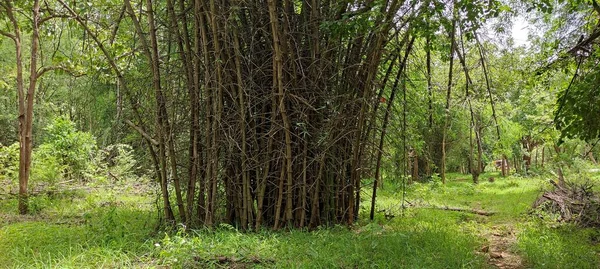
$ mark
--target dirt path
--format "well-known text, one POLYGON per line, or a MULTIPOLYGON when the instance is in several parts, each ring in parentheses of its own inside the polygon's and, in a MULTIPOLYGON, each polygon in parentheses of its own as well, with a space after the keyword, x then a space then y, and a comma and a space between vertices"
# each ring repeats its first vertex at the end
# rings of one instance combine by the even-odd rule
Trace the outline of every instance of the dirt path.
POLYGON ((512 247, 516 244, 515 228, 509 225, 496 225, 482 234, 488 241, 486 245, 482 247, 481 251, 488 254, 488 263, 496 268, 505 269, 517 269, 524 268, 521 257, 513 251, 512 247))

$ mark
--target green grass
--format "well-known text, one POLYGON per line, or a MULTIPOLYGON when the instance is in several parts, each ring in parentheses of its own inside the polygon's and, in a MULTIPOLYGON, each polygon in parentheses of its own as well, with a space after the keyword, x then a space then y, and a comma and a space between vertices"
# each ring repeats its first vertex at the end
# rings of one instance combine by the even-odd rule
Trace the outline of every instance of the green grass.
POLYGON ((150 207, 140 208, 139 204, 145 204, 140 196, 132 200, 132 196, 122 193, 117 195, 114 191, 106 188, 95 188, 88 191, 65 192, 51 195, 43 194, 31 198, 30 205, 35 211, 35 215, 23 217, 16 215, 16 200, 0 200, 0 268, 112 268, 141 267, 153 249, 151 235, 157 218, 150 207))
POLYGON ((580 229, 569 226, 563 226, 555 228, 551 228, 539 223, 525 223, 522 228, 517 245, 519 251, 524 257, 528 263, 528 267, 533 268, 571 268, 575 269, 594 268, 598 268, 600 264, 600 258, 598 254, 600 249, 595 241, 598 239, 599 231, 594 229, 580 229))
POLYGON ((402 184, 398 182, 385 182, 385 187, 378 192, 377 212, 374 223, 368 220, 370 190, 364 190, 360 219, 354 227, 326 227, 311 231, 273 231, 265 230, 248 233, 241 232, 228 225, 222 225, 217 228, 183 232, 155 233, 156 219, 153 191, 139 191, 129 183, 79 188, 75 190, 33 197, 31 202, 35 211, 33 216, 21 217, 16 214, 16 199, 0 199, 0 268, 165 268, 225 268, 229 267, 246 268, 489 268, 486 255, 477 251, 490 242, 485 233, 496 227, 510 227, 517 235, 510 249, 522 257, 525 268, 598 268, 600 232, 540 220, 528 214, 532 203, 543 189, 550 188, 546 178, 540 177, 524 178, 514 177, 502 178, 495 174, 482 174, 480 184, 473 186, 468 175, 449 174, 446 186, 438 182, 416 183, 406 187, 406 208, 402 210, 402 184), (433 209, 434 205, 475 209, 496 212, 493 216, 487 217, 469 213, 433 209), (495 183, 487 182, 488 177, 495 177, 495 183))
POLYGON ((417 218, 395 220, 392 225, 382 225, 374 223, 364 225, 352 230, 342 227, 327 228, 309 232, 305 231, 241 233, 230 227, 226 226, 216 230, 202 230, 189 235, 166 236, 157 248, 161 262, 173 265, 177 268, 202 268, 223 266, 219 262, 219 257, 226 257, 229 261, 267 267, 292 268, 480 268, 485 267, 485 258, 472 252, 479 246, 479 240, 456 225, 448 225, 448 219, 434 214, 427 214, 426 220, 417 220, 417 218))
MULTIPOLYGON (((533 202, 543 189, 549 188, 550 184, 536 178, 516 178, 512 177, 502 178, 495 174, 483 174, 480 179, 481 184, 473 185, 469 175, 450 174, 448 182, 444 185, 439 182, 421 183, 416 183, 406 187, 405 205, 419 208, 426 207, 445 206, 469 209, 474 209, 492 212, 496 214, 484 220, 491 222, 510 222, 525 217, 533 202), (487 178, 493 176, 496 182, 488 182, 487 178)), ((400 182, 388 182, 385 189, 379 192, 376 209, 400 215, 401 207, 402 187, 400 182)), ((370 197, 371 193, 367 192, 365 196, 370 197)))

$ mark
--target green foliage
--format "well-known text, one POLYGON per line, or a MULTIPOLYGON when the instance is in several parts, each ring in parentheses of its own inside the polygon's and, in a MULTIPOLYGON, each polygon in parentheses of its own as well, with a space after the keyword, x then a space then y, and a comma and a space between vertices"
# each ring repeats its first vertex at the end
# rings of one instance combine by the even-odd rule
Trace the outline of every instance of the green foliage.
POLYGON ((130 179, 136 177, 137 166, 137 162, 134 155, 134 150, 130 145, 124 144, 116 144, 114 145, 110 145, 101 150, 99 155, 100 159, 97 163, 101 163, 114 179, 126 178, 130 179))
MULTIPOLYGON (((49 163, 55 157, 58 166, 62 166, 66 167, 67 178, 78 178, 83 176, 85 171, 89 169, 92 162, 93 155, 96 149, 96 142, 93 136, 89 133, 79 131, 75 128, 75 124, 65 116, 58 117, 45 128, 47 134, 43 144, 38 148, 38 155, 49 163)), ((51 163, 49 166, 54 167, 51 163)))
POLYGON ((7 146, 2 146, 0 143, 0 178, 9 179, 14 179, 18 177, 19 157, 19 143, 17 142, 7 146))
POLYGON ((56 156, 50 155, 43 151, 39 153, 35 152, 33 159, 32 169, 31 174, 31 178, 35 183, 40 182, 44 182, 49 183, 53 187, 59 180, 64 178, 64 172, 68 170, 68 166, 60 163, 56 156))
POLYGON ((365 11, 358 13, 347 13, 343 14, 339 20, 331 21, 325 21, 320 24, 320 29, 328 34, 333 37, 346 38, 350 38, 363 33, 369 29, 376 26, 375 23, 375 17, 380 16, 376 9, 366 9, 365 11))
POLYGON ((557 129, 561 130, 561 137, 568 138, 578 137, 582 139, 590 141, 600 137, 600 121, 597 120, 597 117, 600 113, 600 91, 597 85, 600 83, 600 70, 595 69, 590 73, 584 75, 576 80, 574 84, 560 93, 559 98, 559 105, 555 111, 556 123, 557 129))
MULTIPOLYGON (((106 179, 107 175, 113 179, 126 179, 135 178, 138 169, 132 146, 122 144, 110 145, 101 150, 97 150, 95 139, 89 133, 76 130, 74 123, 64 117, 59 117, 46 127, 47 133, 44 143, 34 149, 31 175, 32 183, 36 184, 42 182, 50 184, 50 188, 54 188, 56 183, 64 179, 106 179)), ((18 176, 19 158, 19 143, 15 143, 9 146, 0 146, 0 178, 16 180, 18 176)))

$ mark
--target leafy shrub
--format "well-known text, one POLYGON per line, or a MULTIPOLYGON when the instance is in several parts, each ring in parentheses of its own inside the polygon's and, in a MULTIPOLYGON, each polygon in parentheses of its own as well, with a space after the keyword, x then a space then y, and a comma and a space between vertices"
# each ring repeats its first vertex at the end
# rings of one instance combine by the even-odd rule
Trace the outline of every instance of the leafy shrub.
POLYGON ((64 116, 60 116, 53 120, 45 129, 47 133, 44 143, 40 146, 39 151, 40 156, 45 159, 49 159, 49 156, 54 156, 60 166, 64 166, 66 173, 69 178, 76 177, 82 177, 85 171, 89 169, 93 158, 93 154, 97 148, 95 139, 90 133, 77 131, 74 123, 64 116))
POLYGON ((106 166, 106 170, 109 175, 115 179, 128 178, 134 177, 137 170, 137 162, 134 156, 133 148, 129 145, 123 144, 117 144, 113 145, 110 145, 100 151, 101 160, 98 162, 106 166))
POLYGON ((11 179, 15 179, 18 177, 19 157, 19 144, 20 143, 16 142, 9 146, 4 146, 0 144, 0 178, 11 179))
POLYGON ((33 156, 33 160, 31 178, 35 182, 44 182, 49 183, 51 187, 54 187, 57 182, 64 177, 64 173, 67 169, 66 165, 62 165, 59 161, 56 156, 50 155, 47 150, 41 150, 38 152, 34 152, 33 156))

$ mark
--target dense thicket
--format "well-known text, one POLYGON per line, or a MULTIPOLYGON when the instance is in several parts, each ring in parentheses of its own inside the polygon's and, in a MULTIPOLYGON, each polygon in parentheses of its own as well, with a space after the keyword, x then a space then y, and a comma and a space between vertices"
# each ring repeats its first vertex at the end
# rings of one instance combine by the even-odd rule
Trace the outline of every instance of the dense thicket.
MULTIPOLYGON (((359 3, 308 1, 257 2, 253 1, 171 1, 157 5, 149 1, 136 5, 125 0, 119 20, 128 17, 140 41, 136 46, 142 53, 152 73, 152 86, 155 103, 153 119, 139 113, 133 90, 127 88, 123 94, 130 100, 133 119, 124 121, 146 138, 161 186, 165 219, 171 221, 180 220, 185 223, 210 225, 223 220, 249 228, 264 225, 277 228, 286 225, 301 227, 333 223, 352 223, 357 216, 360 199, 361 178, 369 172, 365 156, 372 150, 368 137, 374 108, 379 104, 377 94, 381 86, 377 70, 384 58, 392 55, 384 51, 391 39, 408 39, 407 19, 425 6, 412 8, 407 4, 395 0, 377 7, 374 1, 359 3), (170 200, 176 201, 177 215, 172 212, 170 200)), ((69 4, 59 1, 81 25, 103 51, 124 89, 131 85, 89 25, 69 4)))
MULTIPOLYGON (((249 228, 264 225, 276 228, 288 225, 299 227, 336 223, 352 223, 358 215, 362 180, 373 168, 379 172, 380 152, 374 167, 370 155, 382 149, 391 106, 398 88, 404 87, 404 68, 416 37, 441 30, 454 39, 459 12, 465 12, 465 21, 487 15, 492 6, 471 10, 468 2, 358 1, 168 1, 162 4, 124 1, 119 21, 129 19, 139 40, 134 46, 141 51, 151 72, 155 114, 151 121, 139 112, 133 91, 126 88, 124 94, 129 100, 134 119, 124 121, 146 138, 161 186, 165 218, 170 221, 180 220, 185 223, 210 225, 223 220, 249 228), (378 120, 375 115, 388 80, 392 81, 391 92, 383 120, 378 120), (371 137, 382 124, 381 143, 373 145, 371 137), (178 215, 172 212, 170 201, 175 201, 178 215), (380 73, 381 66, 389 66, 387 72, 380 73), (187 147, 187 159, 181 152, 187 147)), ((81 25, 103 51, 124 89, 130 84, 103 43, 80 15, 66 3, 59 1, 81 25)))

